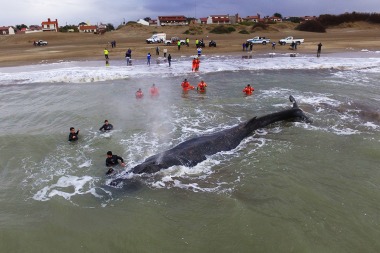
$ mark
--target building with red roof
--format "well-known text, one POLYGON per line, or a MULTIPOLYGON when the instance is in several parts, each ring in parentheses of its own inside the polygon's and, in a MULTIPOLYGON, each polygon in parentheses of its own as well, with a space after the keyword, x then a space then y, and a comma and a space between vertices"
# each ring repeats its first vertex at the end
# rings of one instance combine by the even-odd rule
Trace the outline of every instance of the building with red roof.
POLYGON ((2 26, 4 27, 0 27, 0 35, 14 35, 15 33, 15 31, 13 27, 11 26, 2 26))
POLYGON ((207 24, 230 24, 231 22, 230 23, 230 18, 228 14, 226 15, 210 15, 207 19, 207 24))
POLYGON ((45 31, 49 31, 58 32, 58 23, 57 18, 55 21, 51 21, 50 17, 49 19, 48 17, 48 21, 44 21, 41 23, 42 29, 45 33, 45 31))
POLYGON ((78 28, 79 32, 84 33, 95 33, 97 31, 98 27, 94 25, 80 25, 78 28))
POLYGON ((157 24, 158 26, 162 26, 171 25, 171 26, 176 25, 188 25, 188 22, 186 17, 182 15, 177 15, 179 16, 158 16, 158 20, 157 24))

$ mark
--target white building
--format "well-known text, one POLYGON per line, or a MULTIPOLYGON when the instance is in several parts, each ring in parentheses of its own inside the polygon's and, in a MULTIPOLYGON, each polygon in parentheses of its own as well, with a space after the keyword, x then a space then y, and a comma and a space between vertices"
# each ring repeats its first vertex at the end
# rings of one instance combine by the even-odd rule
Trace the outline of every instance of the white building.
POLYGON ((139 24, 146 25, 144 26, 149 26, 149 22, 143 19, 140 19, 136 22, 139 24))
POLYGON ((5 27, 5 26, 1 27, 0 28, 0 35, 14 35, 15 33, 15 31, 13 27, 9 26, 5 27))

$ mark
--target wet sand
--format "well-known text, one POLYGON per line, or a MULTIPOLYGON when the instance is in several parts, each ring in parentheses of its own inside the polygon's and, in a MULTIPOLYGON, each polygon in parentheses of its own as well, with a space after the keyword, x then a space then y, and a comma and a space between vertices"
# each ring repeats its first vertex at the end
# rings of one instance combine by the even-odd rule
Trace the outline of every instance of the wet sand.
POLYGON ((155 49, 159 45, 161 52, 159 56, 163 56, 162 50, 166 47, 173 58, 184 56, 196 55, 195 39, 204 39, 206 46, 203 50, 203 54, 210 55, 244 55, 248 53, 242 51, 242 43, 256 36, 264 36, 277 43, 275 51, 270 45, 254 45, 251 55, 275 52, 280 53, 292 53, 288 45, 282 46, 278 44, 279 39, 290 36, 297 38, 305 38, 305 43, 297 47, 297 53, 304 54, 316 54, 318 42, 323 43, 322 54, 356 52, 363 50, 380 51, 380 25, 374 25, 366 23, 357 23, 347 26, 328 29, 326 33, 320 33, 302 32, 294 30, 294 25, 288 24, 281 24, 274 26, 269 30, 255 31, 249 34, 241 34, 237 31, 230 34, 213 34, 209 32, 213 26, 199 26, 202 34, 194 35, 187 35, 183 33, 190 27, 147 27, 136 25, 129 25, 117 31, 108 32, 103 35, 76 33, 54 33, 50 32, 7 36, 0 36, 0 67, 46 63, 65 61, 104 60, 103 48, 108 48, 110 60, 123 60, 127 49, 131 47, 133 59, 144 58, 149 51, 152 55, 152 59, 156 58, 155 49), (187 36, 190 40, 190 47, 182 46, 179 51, 175 45, 167 46, 160 44, 146 44, 145 40, 156 32, 165 32, 168 38, 177 36, 184 40, 187 36), (33 46, 33 41, 42 39, 48 41, 48 46, 33 46), (216 41, 217 47, 208 48, 208 43, 211 39, 216 41), (116 48, 111 48, 110 41, 117 41, 116 48))

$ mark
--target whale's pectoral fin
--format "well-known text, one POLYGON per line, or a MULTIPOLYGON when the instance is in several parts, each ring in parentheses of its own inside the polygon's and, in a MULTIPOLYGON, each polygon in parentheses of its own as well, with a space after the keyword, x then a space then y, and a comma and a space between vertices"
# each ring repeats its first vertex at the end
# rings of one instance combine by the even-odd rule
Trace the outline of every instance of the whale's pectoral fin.
POLYGON ((289 97, 290 102, 294 103, 293 104, 293 108, 299 108, 297 103, 295 99, 291 94, 289 97))
POLYGON ((119 184, 123 182, 123 179, 121 178, 116 178, 118 179, 113 179, 115 180, 111 181, 110 186, 114 186, 115 187, 119 185, 119 184))

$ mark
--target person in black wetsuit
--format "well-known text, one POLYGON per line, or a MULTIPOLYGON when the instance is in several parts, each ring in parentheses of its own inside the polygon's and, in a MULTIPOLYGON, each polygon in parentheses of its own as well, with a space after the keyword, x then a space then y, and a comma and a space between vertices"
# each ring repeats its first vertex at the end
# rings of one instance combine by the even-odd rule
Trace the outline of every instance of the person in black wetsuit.
POLYGON ((70 130, 69 139, 67 140, 72 141, 77 141, 79 137, 78 136, 80 130, 78 129, 77 133, 76 131, 75 133, 75 129, 74 127, 70 127, 70 130))
POLYGON ((125 164, 123 158, 119 156, 115 155, 112 154, 112 151, 108 151, 107 153, 106 166, 109 167, 110 167, 106 173, 107 175, 110 174, 114 171, 112 167, 119 164, 119 160, 121 162, 120 165, 124 167, 125 167, 125 164))
POLYGON ((99 130, 100 131, 109 131, 113 129, 113 125, 111 123, 110 125, 107 119, 106 121, 105 119, 104 124, 99 130))

